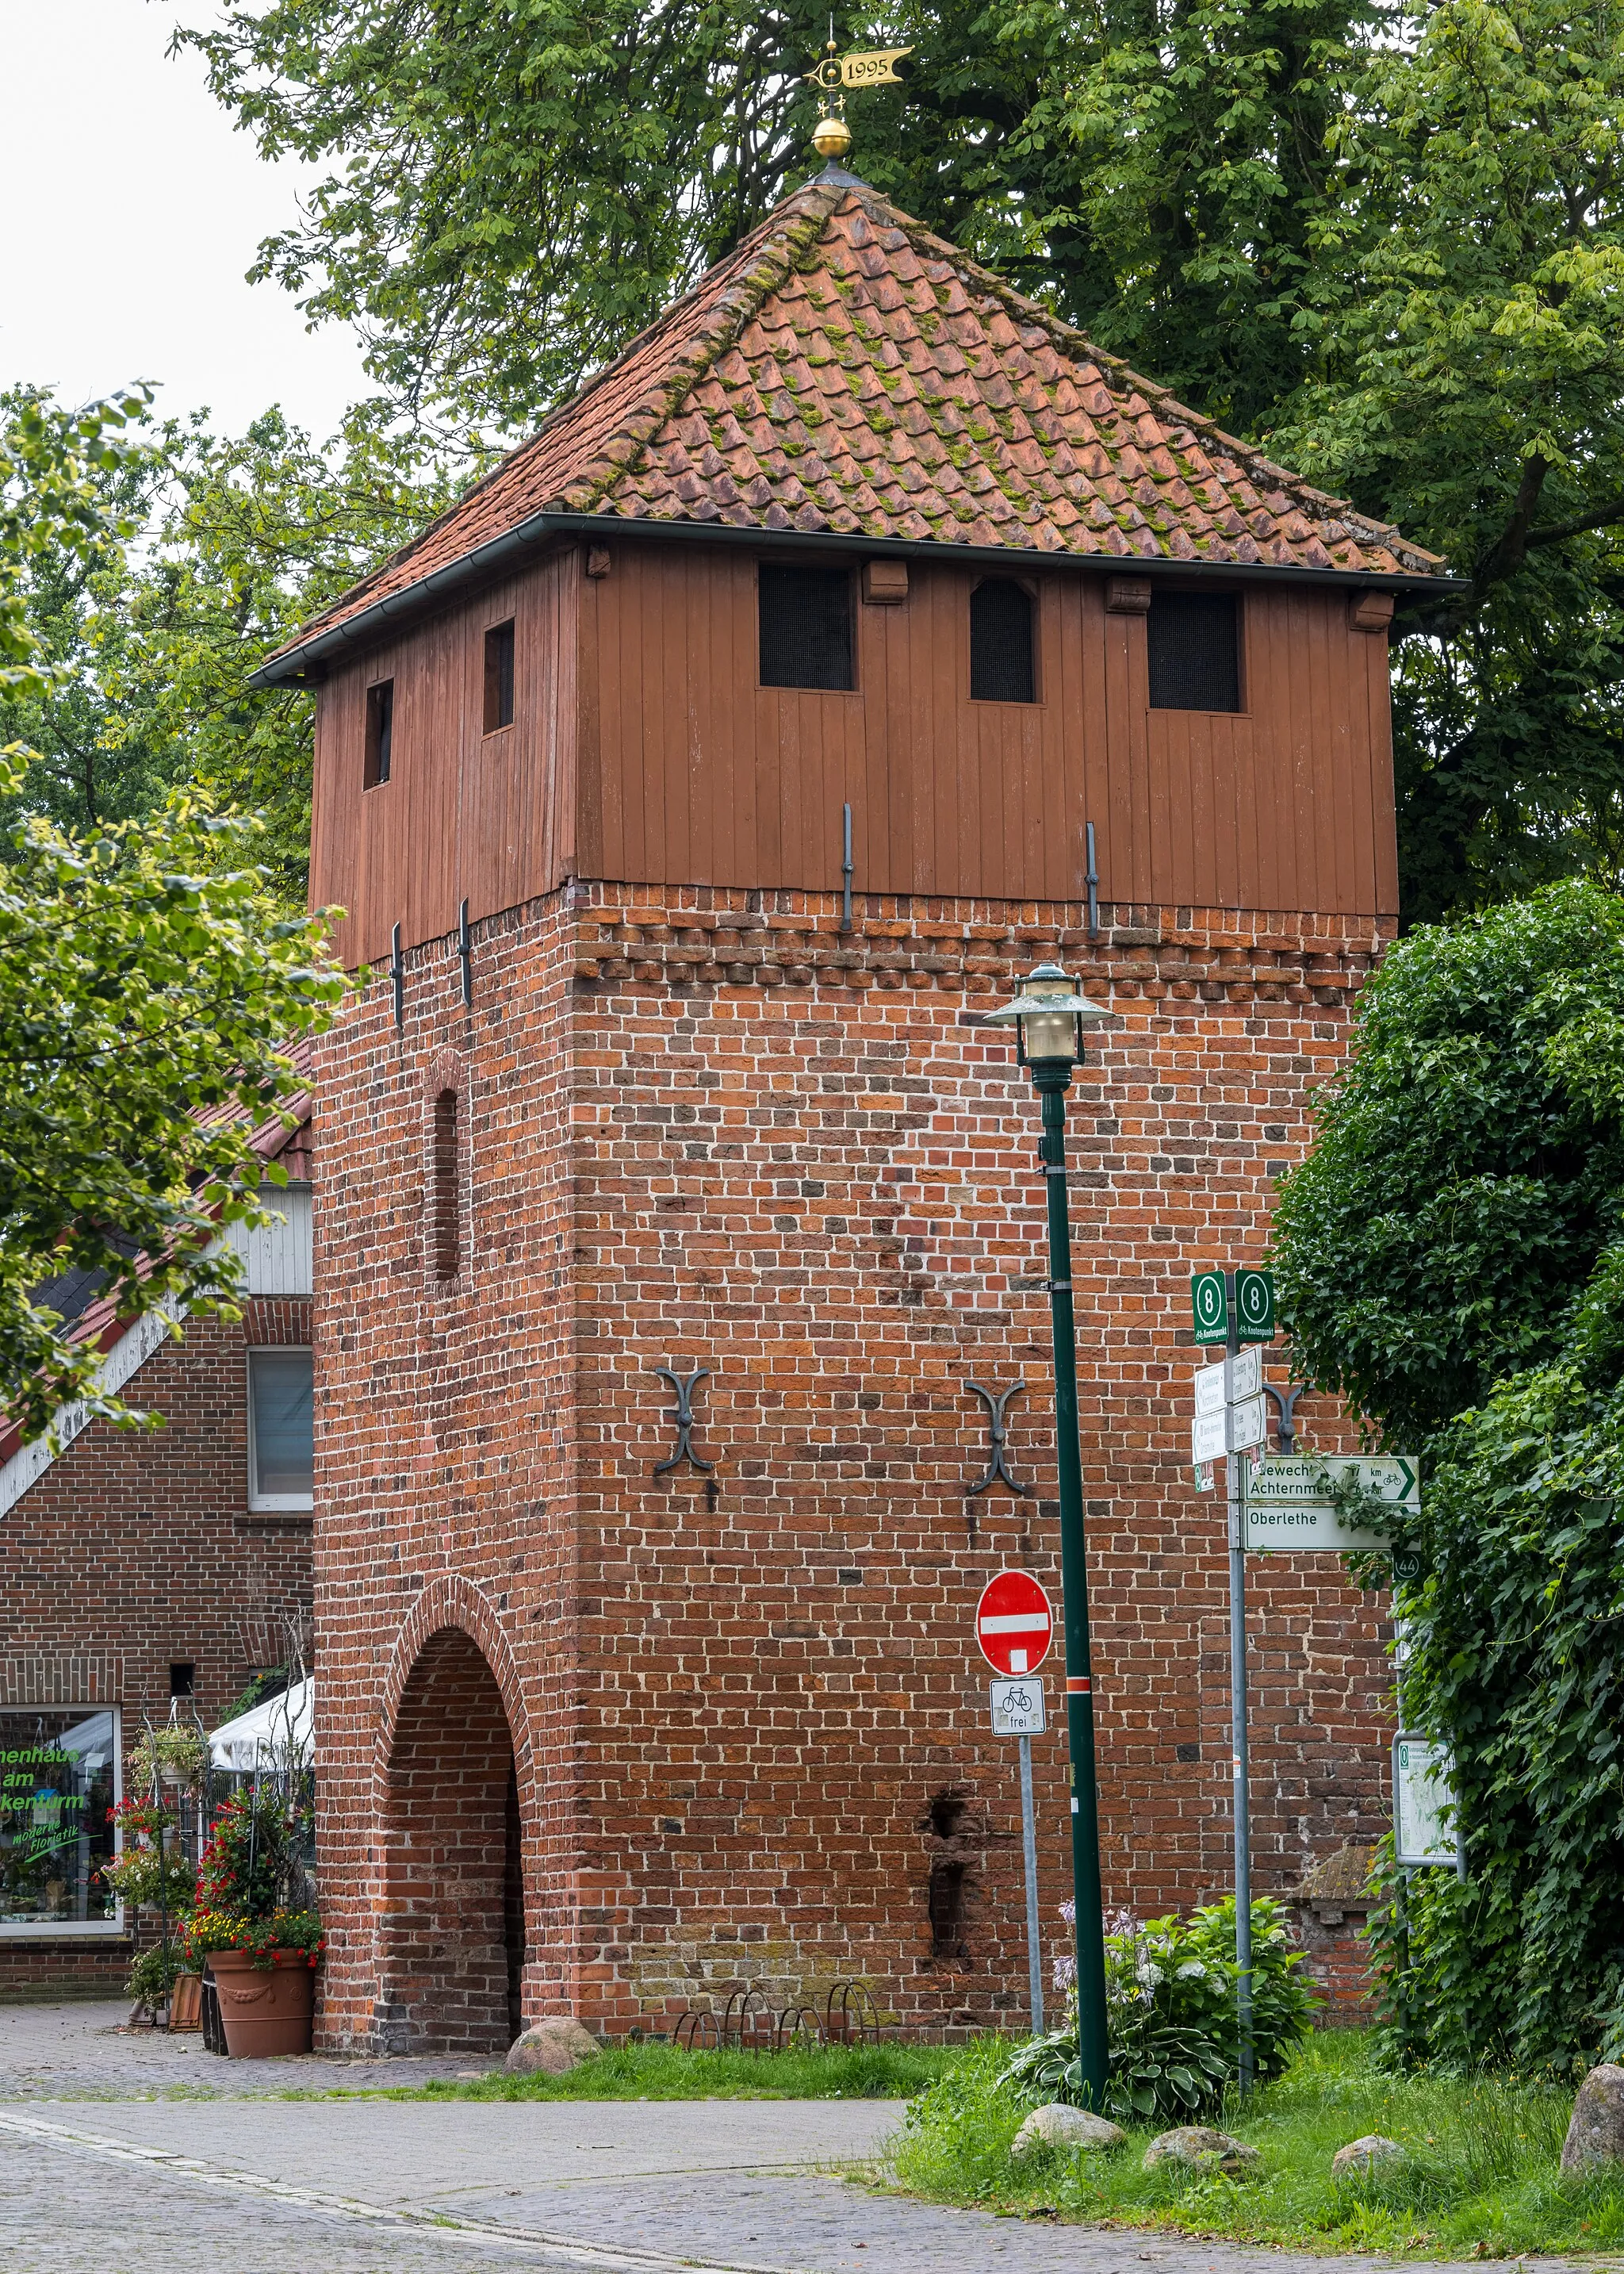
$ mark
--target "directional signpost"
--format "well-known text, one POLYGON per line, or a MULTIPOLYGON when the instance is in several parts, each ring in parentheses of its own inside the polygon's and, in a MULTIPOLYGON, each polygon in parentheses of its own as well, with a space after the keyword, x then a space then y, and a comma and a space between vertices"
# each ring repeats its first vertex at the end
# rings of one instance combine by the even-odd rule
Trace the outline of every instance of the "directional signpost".
POLYGON ((1030 1738, 1047 1728, 1043 1684, 1032 1677, 1047 1654, 1053 1638, 1053 1615, 1048 1593, 1031 1573, 1007 1568, 986 1585, 978 1605, 974 1629, 980 1650, 1000 1677, 990 1684, 991 1721, 995 1734, 1017 1736, 1019 1746, 1032 2031, 1034 2037, 1042 2034, 1044 2021, 1034 1812, 1030 1738))
POLYGON ((1420 1517, 1420 1494, 1415 1463, 1403 1457, 1300 1454, 1266 1459, 1253 1467, 1246 1489, 1247 1546, 1252 1552, 1274 1550, 1339 1552, 1384 1551, 1391 1547, 1387 1532, 1359 1519, 1357 1504, 1351 1511, 1334 1496, 1339 1487, 1352 1498, 1352 1487, 1372 1517, 1390 1509, 1395 1516, 1420 1517))

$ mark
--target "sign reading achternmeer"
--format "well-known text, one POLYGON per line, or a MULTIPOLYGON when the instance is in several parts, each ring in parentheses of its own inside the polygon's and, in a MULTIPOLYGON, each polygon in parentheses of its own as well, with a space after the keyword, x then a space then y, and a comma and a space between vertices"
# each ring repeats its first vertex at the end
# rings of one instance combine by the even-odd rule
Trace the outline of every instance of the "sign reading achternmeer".
POLYGON ((1247 1546, 1253 1550, 1358 1552, 1391 1549, 1389 1533, 1360 1518, 1359 1498, 1372 1499, 1391 1508, 1395 1516, 1420 1514, 1420 1491, 1415 1463, 1399 1457, 1310 1454, 1271 1457, 1253 1468, 1247 1487, 1247 1546), (1349 1504, 1339 1504, 1338 1489, 1350 1494, 1349 1504))

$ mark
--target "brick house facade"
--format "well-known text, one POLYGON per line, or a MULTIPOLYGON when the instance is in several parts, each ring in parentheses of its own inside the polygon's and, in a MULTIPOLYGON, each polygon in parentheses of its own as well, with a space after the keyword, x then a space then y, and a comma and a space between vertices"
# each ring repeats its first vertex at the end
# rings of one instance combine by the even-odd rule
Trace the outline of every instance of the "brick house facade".
MULTIPOLYGON (((41 1446, 0 1445, 0 1750, 16 1757, 42 1727, 49 1734, 112 1709, 126 1756, 146 1721, 164 1722, 175 1695, 209 1728, 222 1721, 252 1677, 284 1659, 289 1629, 309 1635, 312 1592, 311 1516, 307 1508, 256 1506, 250 1468, 250 1368, 255 1354, 308 1351, 312 1338, 308 1268, 276 1233, 239 1235, 251 1286, 278 1288, 247 1297, 240 1321, 194 1316, 179 1338, 147 1321, 124 1335, 93 1300, 79 1323, 102 1342, 127 1401, 162 1417, 160 1428, 135 1433, 90 1421, 53 1460, 41 1446)), ((121 1992, 134 1946, 133 1926, 29 1924, 27 1898, 7 1878, 0 1922, 0 1998, 121 1992)), ((309 1124, 278 1148, 292 1178, 290 1209, 309 1194, 309 1124)))
MULTIPOLYGON (((1395 918, 1384 630, 1394 597, 1440 566, 1222 437, 852 181, 834 172, 810 186, 428 535, 302 635, 267 674, 319 681, 314 894, 346 906, 345 955, 389 964, 318 1050, 316 1621, 325 1962, 320 2039, 331 2045, 499 2047, 523 2018, 569 2010, 605 2031, 658 2029, 747 1986, 782 2008, 858 1978, 909 2026, 1023 2021, 1025 1966, 1013 1746, 992 1736, 971 1615, 986 1579, 1015 1562, 1058 1583, 1035 1107, 1005 1035, 978 1020, 1036 960, 1056 953, 1109 1013, 1071 1090, 1072 1190, 1107 1900, 1149 1914, 1222 1892, 1229 1869, 1224 1520, 1189 1472, 1190 1269, 1262 1255, 1273 1177, 1304 1151, 1312 1089, 1345 1052, 1350 1003, 1395 918), (973 1382, 1009 1390, 1011 1490, 982 1490, 988 1427, 973 1382), (680 1458, 668 1373, 693 1384, 692 1459, 680 1458), (844 806, 855 847, 849 909, 839 875, 844 806)), ((1379 1612, 1325 1557, 1253 1562, 1255 1885, 1283 1894, 1312 1860, 1380 1830, 1387 1674, 1379 1612)), ((1035 1743, 1045 1929, 1069 1886, 1063 1733, 1035 1743)))

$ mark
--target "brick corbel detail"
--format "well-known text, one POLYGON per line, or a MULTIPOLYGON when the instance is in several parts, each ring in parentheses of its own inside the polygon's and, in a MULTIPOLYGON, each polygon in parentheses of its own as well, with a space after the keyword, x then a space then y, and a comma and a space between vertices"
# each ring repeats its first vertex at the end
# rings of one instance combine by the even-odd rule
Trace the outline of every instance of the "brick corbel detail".
POLYGON ((1331 938, 1262 930, 1247 938, 1228 925, 1222 932, 1155 923, 1113 922, 1107 908, 1101 935, 1090 940, 1081 910, 1060 909, 1061 922, 950 922, 926 915, 859 919, 854 931, 841 931, 838 900, 822 907, 808 896, 805 911, 767 914, 710 907, 598 905, 579 911, 574 974, 577 983, 687 989, 726 986, 861 991, 872 987, 936 989, 960 995, 1002 997, 1038 956, 1059 954, 1079 975, 1085 992, 1104 998, 1342 1005, 1362 983, 1387 945, 1374 923, 1331 938))

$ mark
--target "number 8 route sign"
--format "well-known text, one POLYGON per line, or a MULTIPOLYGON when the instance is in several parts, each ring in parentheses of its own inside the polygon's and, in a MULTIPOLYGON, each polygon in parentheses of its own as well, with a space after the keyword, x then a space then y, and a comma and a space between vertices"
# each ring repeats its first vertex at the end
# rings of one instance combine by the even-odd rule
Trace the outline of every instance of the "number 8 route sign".
POLYGON ((1000 1675, 1019 1675, 1035 1671, 1048 1653, 1054 1635, 1050 1601, 1040 1581, 1026 1571, 1006 1568, 987 1584, 978 1603, 975 1623, 976 1638, 983 1656, 1000 1675))

